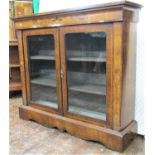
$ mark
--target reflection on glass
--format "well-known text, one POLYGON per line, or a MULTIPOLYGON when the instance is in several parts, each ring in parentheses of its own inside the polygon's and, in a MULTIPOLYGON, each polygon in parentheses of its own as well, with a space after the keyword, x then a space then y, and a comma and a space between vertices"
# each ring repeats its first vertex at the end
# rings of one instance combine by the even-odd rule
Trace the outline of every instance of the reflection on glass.
POLYGON ((39 35, 35 36, 28 36, 28 42, 29 62, 30 76, 31 96, 31 100, 38 104, 39 104, 55 108, 58 108, 57 103, 56 84, 56 75, 55 64, 54 45, 54 36, 52 35, 39 35))
POLYGON ((106 34, 103 32, 95 32, 91 33, 78 33, 66 34, 65 38, 67 58, 67 74, 68 94, 69 112, 102 120, 106 120, 106 34))

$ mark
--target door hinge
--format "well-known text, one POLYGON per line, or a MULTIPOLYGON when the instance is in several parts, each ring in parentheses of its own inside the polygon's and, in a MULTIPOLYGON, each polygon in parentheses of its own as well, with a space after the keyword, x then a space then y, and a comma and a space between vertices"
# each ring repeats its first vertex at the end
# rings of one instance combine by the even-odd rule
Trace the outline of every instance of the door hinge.
POLYGON ((62 79, 64 77, 64 73, 62 69, 61 68, 60 74, 62 79))

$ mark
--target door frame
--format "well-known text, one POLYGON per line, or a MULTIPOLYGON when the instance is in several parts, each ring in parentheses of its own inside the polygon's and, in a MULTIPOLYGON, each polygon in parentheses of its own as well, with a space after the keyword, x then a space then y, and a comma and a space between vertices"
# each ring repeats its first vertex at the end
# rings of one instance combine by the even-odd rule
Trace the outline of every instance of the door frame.
POLYGON ((64 112, 64 116, 75 119, 80 120, 101 126, 105 126, 111 128, 112 128, 113 118, 113 97, 112 92, 113 92, 112 88, 113 74, 112 70, 113 66, 113 31, 112 24, 89 24, 89 25, 69 26, 60 28, 60 41, 61 47, 60 45, 61 59, 61 68, 63 72, 64 75, 62 79, 63 107, 64 112), (67 79, 67 69, 66 60, 65 41, 65 34, 73 33, 88 32, 101 32, 101 31, 106 33, 106 102, 107 106, 106 113, 106 121, 103 121, 98 119, 92 118, 78 114, 73 114, 75 113, 68 112, 68 102, 67 79))
POLYGON ((63 114, 62 99, 61 85, 60 68, 60 58, 59 41, 59 36, 58 29, 56 28, 45 28, 47 29, 42 29, 28 30, 24 30, 23 33, 23 47, 25 63, 26 81, 26 91, 27 95, 28 105, 39 109, 42 110, 53 113, 59 114, 63 114), (51 107, 45 106, 40 104, 36 104, 38 103, 33 101, 32 102, 31 97, 30 80, 29 65, 28 47, 27 38, 29 36, 46 35, 50 35, 50 34, 54 36, 54 43, 55 61, 56 79, 56 83, 57 99, 58 109, 55 109, 51 107))

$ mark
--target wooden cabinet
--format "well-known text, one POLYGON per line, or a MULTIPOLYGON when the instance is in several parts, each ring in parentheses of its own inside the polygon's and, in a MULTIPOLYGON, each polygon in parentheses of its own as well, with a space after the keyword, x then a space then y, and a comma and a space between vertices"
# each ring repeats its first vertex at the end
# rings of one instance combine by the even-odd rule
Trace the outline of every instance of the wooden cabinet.
POLYGON ((9 0, 9 62, 9 92, 16 91, 20 91, 22 90, 20 72, 20 63, 19 59, 18 44, 17 40, 16 35, 13 18, 15 15, 16 17, 22 15, 32 14, 32 2, 30 1, 21 1, 9 0))
POLYGON ((9 91, 19 91, 23 88, 21 86, 20 71, 20 64, 19 60, 18 45, 16 40, 14 41, 10 41, 9 50, 9 62, 10 60, 9 65, 9 91))
POLYGON ((56 127, 62 131, 66 131, 71 134, 87 140, 99 141, 109 148, 122 152, 130 140, 134 138, 137 126, 134 116, 135 88, 136 34, 136 24, 138 20, 138 11, 141 7, 141 5, 129 2, 119 2, 117 3, 111 3, 79 9, 75 9, 65 10, 43 14, 15 18, 15 25, 17 32, 22 72, 22 81, 23 101, 24 105, 19 108, 20 117, 27 120, 33 120, 46 126, 56 127))
POLYGON ((9 92, 15 91, 19 91, 21 90, 21 86, 20 71, 19 52, 18 54, 18 45, 15 32, 14 23, 12 19, 12 18, 14 15, 14 2, 15 1, 11 0, 9 2, 9 18, 10 16, 9 23, 9 92))

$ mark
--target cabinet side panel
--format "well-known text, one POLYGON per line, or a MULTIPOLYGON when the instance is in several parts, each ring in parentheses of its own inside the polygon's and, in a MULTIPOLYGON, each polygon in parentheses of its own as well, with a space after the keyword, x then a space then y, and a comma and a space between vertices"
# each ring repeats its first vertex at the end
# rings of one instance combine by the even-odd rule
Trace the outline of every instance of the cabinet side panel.
POLYGON ((136 72, 136 23, 134 23, 124 22, 123 25, 123 64, 123 69, 122 94, 122 101, 121 120, 121 128, 123 128, 129 124, 133 119, 134 121, 134 116, 135 98, 135 90, 136 72))
POLYGON ((114 43, 114 49, 113 54, 114 52, 113 61, 113 129, 118 130, 120 129, 121 125, 121 103, 122 91, 122 35, 122 22, 118 22, 113 24, 114 43))
POLYGON ((24 51, 23 46, 23 40, 22 42, 23 38, 22 35, 22 31, 17 31, 18 45, 19 54, 20 68, 21 80, 22 86, 22 90, 23 104, 26 105, 27 104, 26 89, 26 84, 25 73, 24 60, 23 49, 24 51))

